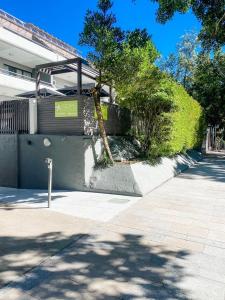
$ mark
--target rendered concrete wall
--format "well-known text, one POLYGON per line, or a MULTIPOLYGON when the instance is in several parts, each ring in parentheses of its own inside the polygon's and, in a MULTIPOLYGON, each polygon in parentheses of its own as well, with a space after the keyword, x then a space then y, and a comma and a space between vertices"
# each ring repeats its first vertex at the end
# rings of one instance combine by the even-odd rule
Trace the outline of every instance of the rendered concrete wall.
POLYGON ((88 190, 89 189, 90 181, 90 177, 91 177, 95 166, 98 160, 101 156, 103 149, 102 143, 100 139, 98 138, 92 138, 88 137, 84 139, 84 146, 85 150, 84 155, 84 170, 85 182, 85 186, 88 190))
POLYGON ((152 166, 146 163, 137 163, 131 165, 131 170, 134 176, 134 179, 140 191, 140 195, 144 195, 153 190, 162 184, 196 163, 201 159, 201 155, 196 151, 192 151, 186 155, 181 154, 176 156, 172 158, 162 158, 160 162, 156 165, 152 166))
POLYGON ((89 190, 94 191, 109 193, 121 194, 132 195, 140 195, 142 194, 135 180, 134 175, 131 169, 130 165, 119 164, 115 164, 114 166, 103 169, 94 170, 89 180, 89 190))
POLYGON ((147 163, 141 162, 136 163, 128 165, 120 164, 116 164, 112 167, 97 170, 93 169, 93 172, 90 178, 89 186, 90 190, 95 190, 110 193, 138 195, 142 196, 146 194, 162 184, 176 175, 194 164, 201 159, 201 154, 195 151, 191 151, 188 155, 178 155, 173 158, 162 158, 160 162, 153 166, 147 163))
POLYGON ((97 138, 94 143, 91 137, 79 136, 49 135, 0 135, 0 186, 40 189, 46 189, 48 180, 48 170, 45 162, 45 158, 49 157, 53 159, 53 189, 59 189, 86 190, 97 158, 101 154, 102 148, 101 142, 97 138), (45 138, 49 139, 52 144, 48 147, 44 146, 43 142, 45 138))
POLYGON ((162 158, 158 164, 153 166, 143 162, 131 164, 127 164, 117 163, 112 167, 101 169, 96 169, 95 164, 102 151, 102 144, 100 140, 96 138, 81 136, 47 135, 19 135, 17 140, 17 135, 0 135, 0 186, 40 189, 47 189, 48 170, 44 159, 48 157, 53 159, 53 189, 68 189, 84 191, 137 195, 144 195, 185 169, 197 162, 202 156, 193 150, 189 155, 178 155, 173 158, 162 158), (48 147, 44 146, 44 141, 45 137, 49 139, 52 144, 48 147))
POLYGON ((44 135, 20 135, 19 144, 20 142, 20 188, 41 188, 45 189, 47 186, 47 175, 48 177, 47 167, 45 163, 45 158, 49 157, 53 159, 53 188, 58 189, 74 189, 83 190, 84 186, 84 161, 85 145, 83 141, 83 137, 75 136, 66 136, 44 135), (51 146, 45 147, 43 143, 44 138, 48 138, 51 142, 51 146))
POLYGON ((17 187, 18 185, 18 179, 17 172, 18 168, 17 149, 17 136, 15 135, 0 135, 0 186, 11 187, 17 187))

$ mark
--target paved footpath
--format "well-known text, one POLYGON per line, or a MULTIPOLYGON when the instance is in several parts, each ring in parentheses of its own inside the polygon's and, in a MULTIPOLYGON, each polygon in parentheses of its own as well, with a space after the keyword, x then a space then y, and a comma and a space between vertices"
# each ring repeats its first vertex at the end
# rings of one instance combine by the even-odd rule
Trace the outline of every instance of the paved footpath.
POLYGON ((0 290, 0 299, 6 300, 49 299, 77 299, 90 300, 133 299, 137 300, 148 299, 169 300, 173 299, 212 300, 225 300, 225 156, 208 156, 208 157, 198 165, 168 182, 105 222, 98 222, 36 208, 27 212, 23 209, 0 211, 0 217, 8 213, 8 224, 1 223, 0 245, 1 263, 0 270, 5 275, 2 279, 2 287, 5 277, 14 281, 0 290), (8 245, 8 253, 4 252, 4 245, 8 245), (19 231, 13 236, 16 225, 19 231), (6 236, 11 227, 11 233, 6 236))

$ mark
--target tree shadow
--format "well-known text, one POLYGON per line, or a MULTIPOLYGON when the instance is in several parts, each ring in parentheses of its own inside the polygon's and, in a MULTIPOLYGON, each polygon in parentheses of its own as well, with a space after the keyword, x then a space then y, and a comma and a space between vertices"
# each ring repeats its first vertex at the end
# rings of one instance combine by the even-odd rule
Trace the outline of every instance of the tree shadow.
POLYGON ((225 155, 211 155, 209 154, 205 156, 203 163, 199 165, 196 167, 188 169, 185 173, 181 174, 180 178, 191 179, 198 179, 201 177, 211 181, 221 182, 225 182, 225 155))
MULTIPOLYGON (((38 191, 26 190, 14 189, 10 189, 8 190, 4 190, 4 192, 0 192, 0 209, 8 209, 6 210, 15 209, 29 209, 46 208, 48 204, 48 195, 47 191, 41 191, 43 190, 38 191), (35 204, 43 204, 46 203, 46 207, 42 206, 36 206, 35 204), (28 206, 29 204, 34 205, 32 208, 32 206, 28 206), (24 204, 25 206, 22 205, 24 204)), ((51 199, 53 202, 58 199, 61 199, 65 197, 65 191, 63 192, 58 191, 54 191, 54 195, 52 195, 51 199)))
MULTIPOLYGON (((7 253, 4 252, 4 247, 1 251, 1 266, 7 266, 7 270, 17 273, 20 277, 18 282, 10 286, 39 299, 96 299, 100 300, 107 299, 158 299, 162 300, 167 299, 188 299, 184 291, 179 288, 179 284, 185 276, 189 276, 179 262, 185 259, 190 253, 184 250, 176 251, 171 251, 163 246, 144 242, 143 236, 135 234, 120 234, 120 239, 101 238, 94 235, 74 235, 69 239, 62 234, 53 232, 33 238, 1 237, 0 242, 1 247, 7 243, 11 243, 7 253), (8 259, 9 255, 19 256, 23 250, 23 254, 28 254, 35 249, 36 255, 49 255, 49 248, 53 253, 59 242, 63 247, 68 246, 56 256, 49 259, 21 278, 21 269, 16 264, 8 259), (76 241, 71 244, 71 239, 76 241)), ((33 267, 25 260, 23 269, 27 271, 33 267)), ((6 284, 6 280, 0 276, 1 284, 6 284)))

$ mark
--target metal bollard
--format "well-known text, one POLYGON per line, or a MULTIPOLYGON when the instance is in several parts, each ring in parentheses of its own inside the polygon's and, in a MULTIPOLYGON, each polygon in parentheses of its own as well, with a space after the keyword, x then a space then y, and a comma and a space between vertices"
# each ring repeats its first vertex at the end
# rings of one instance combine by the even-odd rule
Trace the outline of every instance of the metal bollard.
POLYGON ((52 185, 52 174, 53 164, 53 160, 50 158, 46 158, 45 161, 46 165, 47 163, 48 171, 48 208, 52 207, 51 206, 51 201, 52 185))

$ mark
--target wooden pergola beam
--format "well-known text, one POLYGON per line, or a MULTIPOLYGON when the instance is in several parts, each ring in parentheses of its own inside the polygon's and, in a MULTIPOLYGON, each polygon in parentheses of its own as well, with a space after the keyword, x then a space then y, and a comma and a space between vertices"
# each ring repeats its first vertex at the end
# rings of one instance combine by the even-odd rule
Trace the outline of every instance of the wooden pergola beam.
POLYGON ((77 64, 80 60, 82 64, 88 65, 87 61, 79 57, 76 58, 70 59, 69 59, 56 62, 53 62, 44 64, 36 65, 35 69, 38 70, 49 68, 55 67, 58 66, 63 66, 76 63, 77 64))
POLYGON ((82 65, 89 66, 87 61, 79 57, 71 59, 69 59, 60 61, 37 65, 35 68, 36 78, 36 95, 38 99, 40 96, 40 91, 39 93, 40 87, 40 81, 41 83, 40 76, 41 72, 51 75, 67 73, 68 72, 77 72, 77 84, 78 88, 77 93, 80 95, 82 91, 82 75, 83 75, 93 80, 96 80, 97 74, 93 75, 88 74, 88 72, 82 69, 82 65), (72 64, 76 64, 76 67, 69 66, 72 64))

